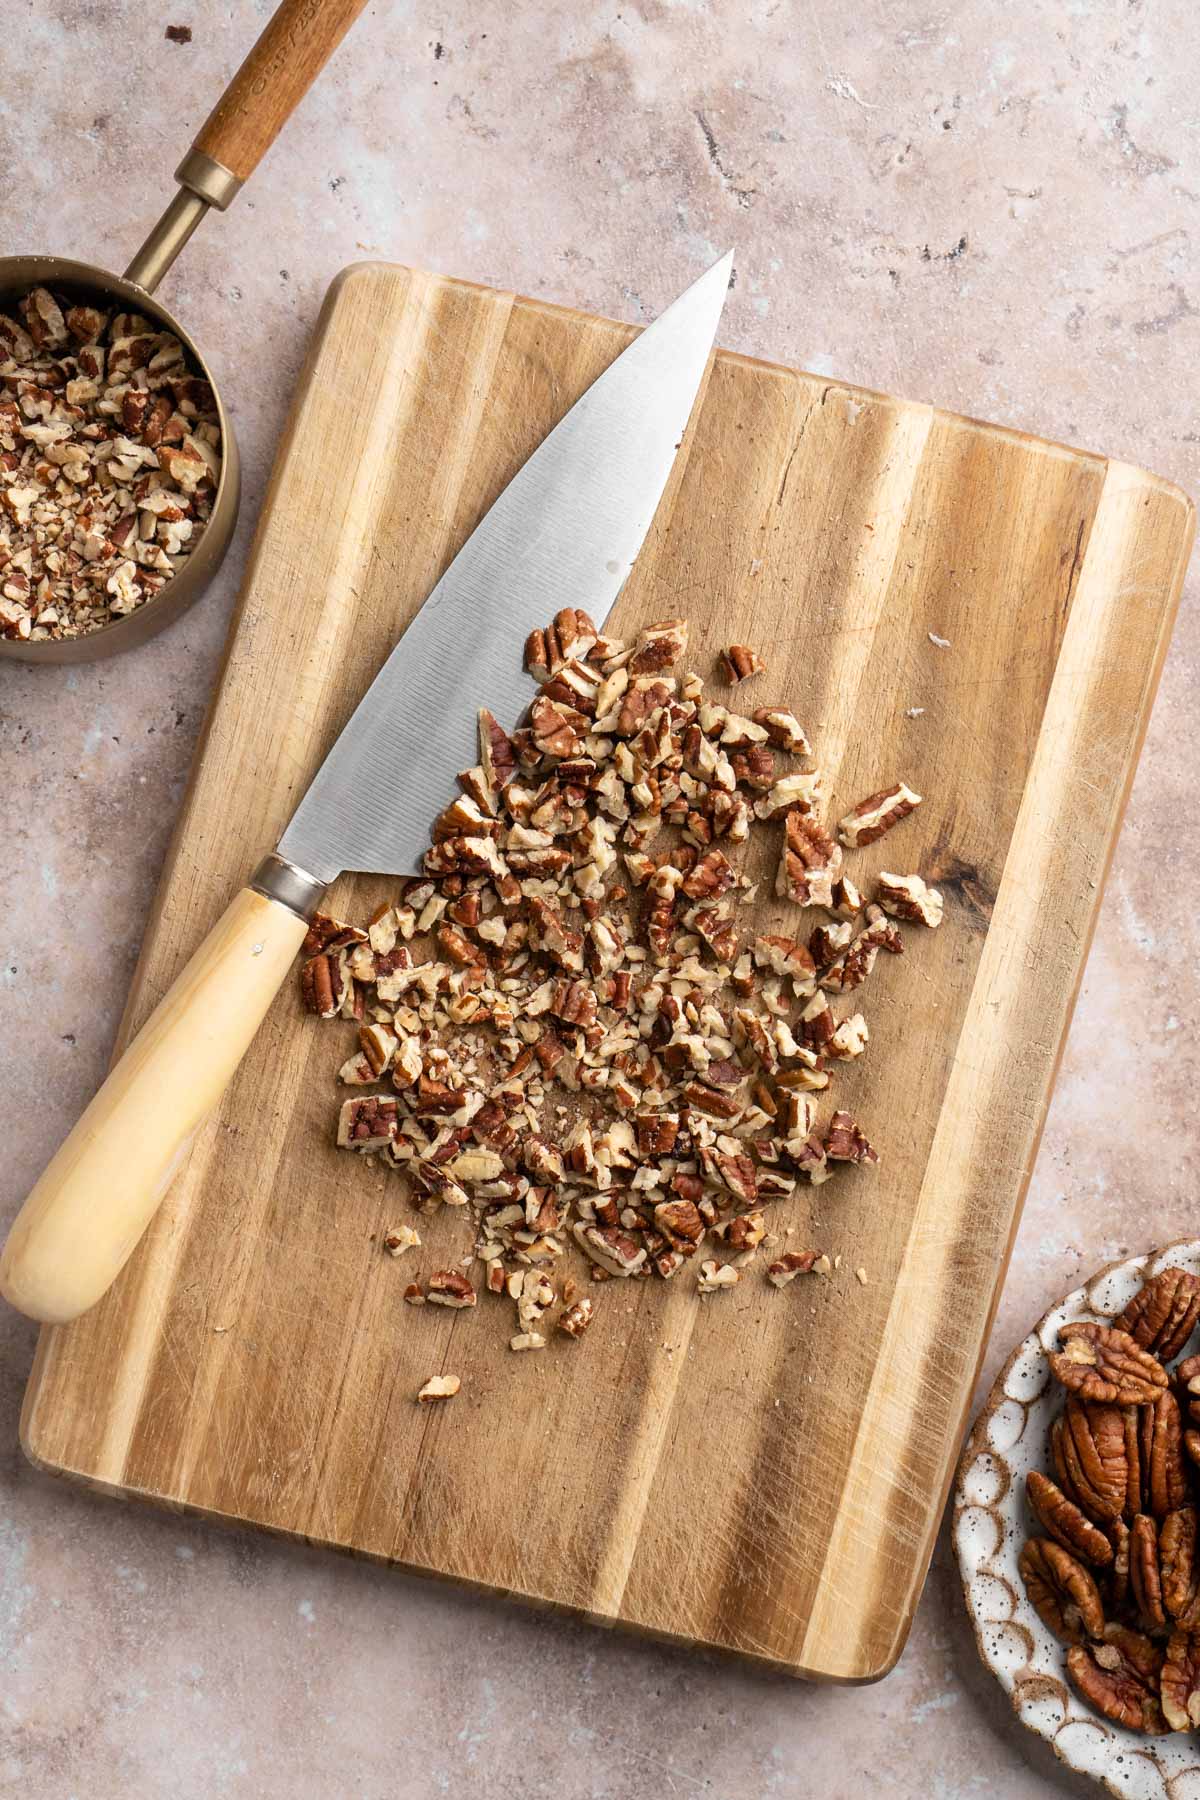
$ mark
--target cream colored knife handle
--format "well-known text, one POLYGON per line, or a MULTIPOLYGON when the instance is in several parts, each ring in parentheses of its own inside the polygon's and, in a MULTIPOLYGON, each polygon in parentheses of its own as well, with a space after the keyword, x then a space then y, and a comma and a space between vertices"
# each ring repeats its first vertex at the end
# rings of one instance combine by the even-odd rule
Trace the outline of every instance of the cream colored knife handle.
POLYGON ((126 1050, 26 1200, 0 1256, 0 1292, 17 1309, 38 1320, 57 1324, 72 1320, 101 1298, 126 1262, 159 1205, 197 1127, 219 1099, 261 1023, 306 934, 306 919, 288 906, 248 887, 238 894, 126 1050))

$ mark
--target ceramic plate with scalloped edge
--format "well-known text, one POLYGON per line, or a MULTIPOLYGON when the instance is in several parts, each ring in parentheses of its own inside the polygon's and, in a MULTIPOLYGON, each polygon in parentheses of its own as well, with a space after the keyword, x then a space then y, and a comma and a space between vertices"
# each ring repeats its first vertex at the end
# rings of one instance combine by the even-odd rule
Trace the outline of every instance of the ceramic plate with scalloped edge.
POLYGON ((1032 1468, 1054 1473, 1049 1451, 1049 1427, 1062 1406, 1063 1392, 1052 1378, 1047 1357, 1062 1324, 1079 1319, 1112 1320, 1145 1280, 1169 1266, 1179 1266, 1200 1277, 1200 1240, 1188 1240, 1108 1266, 1049 1310, 1003 1366, 966 1442, 956 1482, 952 1533, 968 1610, 982 1659, 1006 1691, 1020 1722, 1047 1740, 1064 1764, 1103 1783, 1123 1800, 1200 1800, 1200 1733, 1177 1733, 1150 1738, 1109 1722, 1093 1711, 1066 1681, 1066 1651, 1033 1610, 1018 1574, 1017 1558, 1024 1541, 1038 1530, 1025 1500, 1025 1476, 1032 1468))

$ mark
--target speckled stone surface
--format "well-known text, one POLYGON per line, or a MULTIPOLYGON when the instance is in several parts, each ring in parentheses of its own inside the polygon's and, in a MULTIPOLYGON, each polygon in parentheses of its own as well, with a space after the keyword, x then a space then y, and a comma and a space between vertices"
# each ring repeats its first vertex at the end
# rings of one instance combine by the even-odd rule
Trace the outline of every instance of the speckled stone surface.
MULTIPOLYGON (((1200 16, 1191 0, 861 0, 856 6, 801 0, 547 0, 381 4, 372 7, 231 213, 207 221, 163 292, 206 349, 236 414, 247 470, 243 525, 219 585, 184 622, 131 657, 73 672, 0 667, 0 1023, 0 1218, 6 1220, 101 1077, 197 736, 279 427, 322 292, 339 267, 367 255, 411 262, 633 319, 650 316, 731 241, 739 269, 721 332, 724 344, 1104 450, 1200 489, 1194 371, 1200 359, 1200 16)), ((978 1664, 943 1543, 900 1668, 873 1690, 817 1690, 272 1543, 92 1499, 32 1473, 16 1448, 17 1417, 35 1330, 7 1311, 0 1318, 0 1793, 177 1800, 312 1796, 655 1800, 662 1796, 1046 1796, 1087 1791, 1019 1728, 978 1664)), ((1194 579, 1182 608, 983 1377, 1052 1299, 1105 1259, 1195 1230, 1198 955, 1195 767, 1200 631, 1194 579)), ((0 41, 0 153, 7 249, 50 250, 121 264, 166 199, 175 162, 270 8, 247 0, 182 0, 165 11, 122 0, 10 0, 0 41), (166 41, 165 23, 190 25, 190 44, 166 41)))

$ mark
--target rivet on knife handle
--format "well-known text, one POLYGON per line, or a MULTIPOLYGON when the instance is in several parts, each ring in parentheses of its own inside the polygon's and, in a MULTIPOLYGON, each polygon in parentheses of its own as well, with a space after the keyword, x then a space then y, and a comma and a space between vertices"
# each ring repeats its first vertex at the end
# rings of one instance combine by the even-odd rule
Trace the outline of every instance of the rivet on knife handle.
MULTIPOLYGON (((0 1293, 19 1310, 42 1322, 65 1323, 85 1311, 105 1293, 136 1246, 179 1166, 196 1129, 219 1100, 292 963, 307 930, 305 915, 249 886, 235 898, 124 1053, 28 1197, 0 1255, 0 1293)), ((269 857, 254 878, 298 894, 303 882, 310 912, 324 889, 279 859, 269 857)))

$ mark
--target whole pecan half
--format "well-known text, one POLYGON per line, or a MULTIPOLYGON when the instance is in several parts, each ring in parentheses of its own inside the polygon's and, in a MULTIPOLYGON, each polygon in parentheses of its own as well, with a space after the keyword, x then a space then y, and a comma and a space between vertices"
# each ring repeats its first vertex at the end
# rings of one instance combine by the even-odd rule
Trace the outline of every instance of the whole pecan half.
POLYGON ((1063 1491, 1054 1481, 1040 1471, 1034 1470, 1027 1475, 1026 1492, 1030 1507, 1045 1532, 1081 1560, 1097 1567, 1107 1567, 1113 1563, 1114 1547, 1110 1540, 1063 1491))
POLYGON ((1185 1503, 1189 1495, 1182 1440, 1182 1429, 1178 1405, 1174 1395, 1168 1391, 1162 1393, 1153 1405, 1140 1409, 1138 1415, 1142 1504, 1145 1510, 1160 1519, 1185 1503))
POLYGON ((1163 1733, 1165 1726, 1159 1696, 1159 1679, 1163 1664, 1163 1651, 1143 1635, 1120 1625, 1109 1624, 1104 1630, 1104 1642, 1070 1649, 1067 1656, 1068 1675, 1078 1691, 1100 1714, 1114 1722, 1147 1734, 1163 1733))
POLYGON ((1114 1403, 1119 1406, 1150 1404, 1168 1384, 1168 1376, 1157 1359, 1141 1348, 1127 1332, 1089 1321, 1075 1321, 1062 1326, 1059 1333, 1064 1349, 1049 1354, 1050 1366, 1064 1386, 1085 1400, 1114 1403))
POLYGON ((1095 1522, 1103 1523, 1120 1515, 1126 1507, 1128 1468, 1123 1415, 1119 1407, 1086 1405, 1072 1397, 1052 1430, 1052 1448, 1061 1486, 1068 1497, 1095 1522))
POLYGON ((1178 1355, 1200 1320, 1200 1280, 1184 1269, 1170 1268, 1162 1271, 1143 1286, 1114 1322, 1115 1326, 1131 1335, 1140 1346, 1166 1363, 1178 1355))
POLYGON ((1200 1467, 1200 1431, 1190 1429, 1183 1432, 1183 1449, 1193 1465, 1200 1467))
POLYGON ((1132 1590, 1144 1628, 1150 1631, 1162 1630, 1167 1622, 1163 1599, 1158 1544, 1158 1528, 1155 1520, 1145 1514, 1138 1514, 1130 1526, 1130 1577, 1132 1590))
POLYGON ((1087 1637, 1100 1637, 1104 1628, 1103 1606, 1095 1581, 1087 1569, 1061 1545, 1049 1538, 1032 1538, 1025 1544, 1018 1558, 1018 1566, 1029 1598, 1040 1618, 1066 1644, 1082 1644, 1087 1637))
POLYGON ((1180 1731, 1193 1730, 1200 1726, 1200 1630, 1180 1627, 1173 1632, 1168 1643, 1160 1679, 1162 1710, 1170 1729, 1180 1731))
POLYGON ((1158 1546, 1163 1605, 1171 1618, 1189 1623, 1197 1600, 1197 1514, 1194 1505, 1185 1505, 1167 1514, 1160 1525, 1158 1546))

